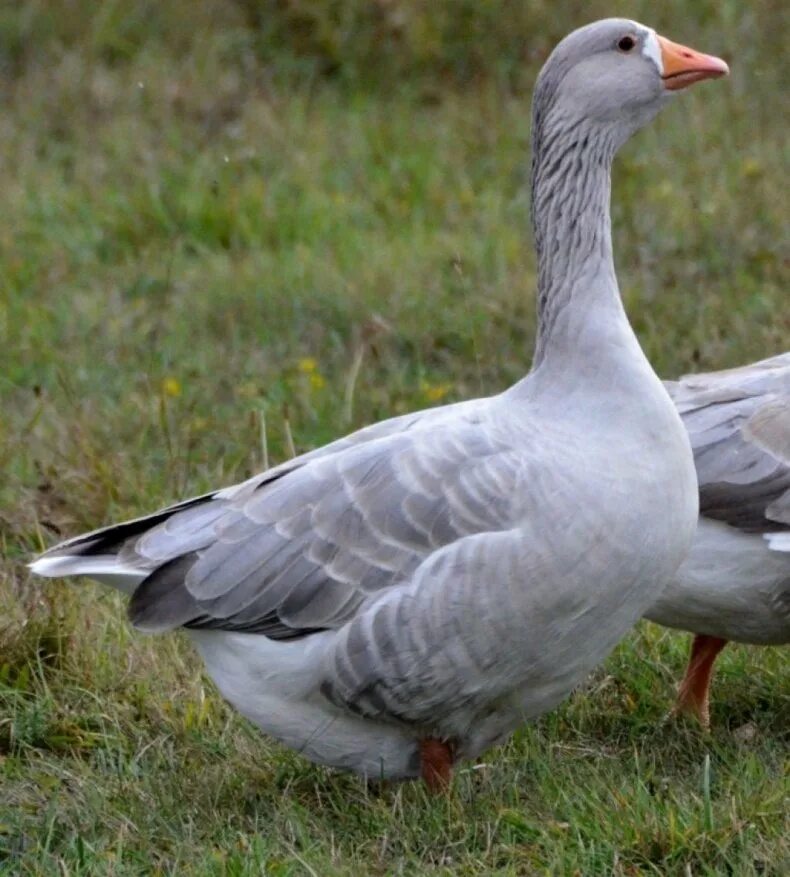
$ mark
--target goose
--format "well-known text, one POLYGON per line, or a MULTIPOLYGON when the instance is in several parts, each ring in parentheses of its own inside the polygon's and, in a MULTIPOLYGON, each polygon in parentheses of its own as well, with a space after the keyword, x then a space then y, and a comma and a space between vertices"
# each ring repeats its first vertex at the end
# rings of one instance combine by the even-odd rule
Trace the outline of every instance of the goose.
POLYGON ((728 641, 762 645, 790 644, 790 352, 745 366, 707 374, 690 375, 665 384, 689 433, 696 463, 700 495, 700 516, 693 548, 646 617, 662 625, 694 632, 686 673, 679 687, 676 712, 694 715, 705 729, 709 729, 709 689, 715 660, 728 641))
POLYGON ((611 167, 615 152, 683 87, 729 72, 725 62, 673 43, 633 20, 609 19, 577 29, 558 44, 538 76, 533 102, 532 203, 538 262, 538 330, 533 366, 525 378, 498 395, 408 414, 374 424, 240 483, 171 506, 151 515, 79 536, 45 551, 31 566, 40 576, 88 576, 129 593, 128 618, 144 633, 186 628, 222 696, 264 732, 316 763, 354 772, 371 780, 422 778, 430 791, 447 790, 454 765, 504 741, 519 724, 551 710, 598 664, 646 611, 690 549, 699 510, 690 442, 674 406, 639 346, 621 303, 613 262, 609 208, 611 167))

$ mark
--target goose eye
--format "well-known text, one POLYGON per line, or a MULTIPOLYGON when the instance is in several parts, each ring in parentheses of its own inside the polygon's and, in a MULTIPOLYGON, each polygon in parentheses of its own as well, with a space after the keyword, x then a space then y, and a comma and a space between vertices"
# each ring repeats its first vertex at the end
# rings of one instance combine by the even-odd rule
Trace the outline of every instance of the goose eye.
POLYGON ((620 51, 625 52, 629 52, 635 47, 636 43, 635 39, 631 36, 624 36, 618 41, 617 46, 620 51))

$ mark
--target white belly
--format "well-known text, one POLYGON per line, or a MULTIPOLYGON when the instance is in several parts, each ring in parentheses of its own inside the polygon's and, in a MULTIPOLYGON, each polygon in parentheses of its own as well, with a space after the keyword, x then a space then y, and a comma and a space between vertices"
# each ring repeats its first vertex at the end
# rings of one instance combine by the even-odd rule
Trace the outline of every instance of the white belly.
POLYGON ((745 534, 725 524, 702 518, 691 551, 657 602, 645 615, 649 619, 663 625, 746 643, 759 644, 781 644, 790 642, 790 553, 772 550, 762 534, 745 534))
POLYGON ((189 632, 205 663, 208 672, 222 694, 237 710, 265 733, 314 762, 336 768, 348 770, 371 779, 408 778, 419 776, 420 769, 417 738, 396 726, 358 718, 333 706, 318 690, 328 634, 314 634, 299 641, 277 642, 260 635, 198 630, 189 632))

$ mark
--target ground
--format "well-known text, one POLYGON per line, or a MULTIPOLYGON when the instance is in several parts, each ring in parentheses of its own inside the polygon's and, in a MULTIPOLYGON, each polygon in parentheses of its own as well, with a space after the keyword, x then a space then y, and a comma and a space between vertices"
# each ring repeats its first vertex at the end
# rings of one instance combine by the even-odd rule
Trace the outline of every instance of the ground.
MULTIPOLYGON (((499 19, 488 19, 476 68, 466 70, 463 39, 445 58, 433 30, 411 27, 414 74, 399 54, 383 55, 380 71, 354 40, 333 41, 334 4, 317 46, 279 66, 254 10, 298 7, 254 1, 153 4, 64 4, 39 0, 0 15, 3 112, 0 116, 0 468, 0 874, 516 874, 777 874, 790 871, 787 773, 790 670, 781 650, 728 647, 714 678, 711 737, 687 723, 665 720, 685 659, 688 637, 644 623, 569 702, 475 765, 461 769, 450 798, 431 801, 418 785, 378 789, 313 766, 266 740, 222 703, 184 638, 147 638, 129 630, 120 597, 89 583, 33 581, 24 565, 34 552, 57 539, 224 484, 384 416, 500 390, 527 371, 534 333, 534 260, 528 234, 529 87, 551 39, 602 11, 602 4, 532 4, 536 30, 505 74, 491 60, 499 19)), ((790 348, 787 284, 786 122, 780 109, 788 65, 781 46, 785 4, 663 3, 658 21, 647 3, 609 5, 731 62, 732 77, 685 93, 625 149, 615 168, 613 227, 619 278, 627 310, 649 357, 663 376, 740 364, 790 348)), ((415 1, 377 5, 411 14, 415 1)))

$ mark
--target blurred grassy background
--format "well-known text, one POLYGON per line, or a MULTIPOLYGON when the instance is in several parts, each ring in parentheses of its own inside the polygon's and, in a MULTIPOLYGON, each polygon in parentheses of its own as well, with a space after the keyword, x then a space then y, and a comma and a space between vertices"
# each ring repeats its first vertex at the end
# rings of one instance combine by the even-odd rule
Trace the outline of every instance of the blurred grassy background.
POLYGON ((788 668, 778 651, 734 649, 725 654, 715 689, 713 740, 659 722, 683 661, 684 638, 646 626, 626 642, 585 691, 460 781, 460 804, 427 803, 414 788, 370 798, 354 781, 325 773, 262 741, 220 703, 180 639, 130 636, 118 598, 93 587, 31 581, 23 562, 46 542, 246 476, 263 466, 389 414, 500 390, 528 368, 533 336, 534 259, 528 236, 527 173, 530 88, 541 62, 564 32, 596 17, 623 13, 731 62, 733 77, 686 93, 624 151, 616 166, 613 219, 619 275, 629 314, 650 357, 663 375, 733 365, 790 348, 787 217, 787 4, 776 2, 533 2, 509 0, 187 0, 107 2, 31 0, 0 7, 0 192, 0 468, 0 873, 255 873, 566 873, 783 873, 787 855, 788 668), (713 799, 704 800, 700 774, 706 752, 713 758, 713 799))

